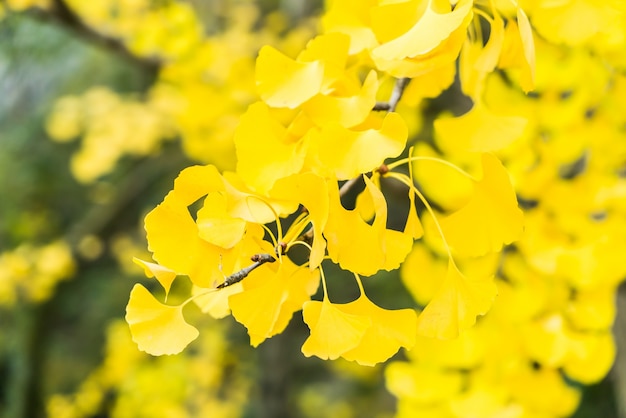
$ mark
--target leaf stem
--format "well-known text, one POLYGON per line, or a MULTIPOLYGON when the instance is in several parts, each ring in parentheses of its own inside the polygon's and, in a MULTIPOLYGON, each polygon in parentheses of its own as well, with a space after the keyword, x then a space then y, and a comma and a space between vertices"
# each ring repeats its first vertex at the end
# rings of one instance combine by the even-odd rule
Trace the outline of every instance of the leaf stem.
POLYGON ((423 156, 411 156, 393 162, 387 165, 387 169, 391 170, 405 164, 415 161, 430 161, 437 162, 452 168, 464 176, 475 182, 478 181, 475 177, 468 173, 464 170, 456 165, 450 162, 440 158, 435 157, 423 156))
POLYGON ((390 172, 385 175, 387 176, 396 179, 404 184, 417 195, 433 218, 434 223, 440 235, 445 249, 450 259, 453 260, 453 257, 451 251, 439 222, 432 207, 424 196, 412 183, 405 175, 398 173, 390 172))

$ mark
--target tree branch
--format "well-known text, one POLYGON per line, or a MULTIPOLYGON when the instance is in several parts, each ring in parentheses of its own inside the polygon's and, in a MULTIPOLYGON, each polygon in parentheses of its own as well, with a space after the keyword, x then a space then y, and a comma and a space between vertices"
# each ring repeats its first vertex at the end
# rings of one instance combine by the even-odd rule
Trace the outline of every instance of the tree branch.
POLYGON ((409 78, 400 78, 397 79, 391 96, 388 102, 377 102, 372 110, 376 111, 385 111, 394 112, 403 94, 411 79, 409 78))
POLYGON ((64 0, 51 0, 51 7, 47 9, 35 8, 28 9, 26 14, 45 22, 52 22, 79 36, 87 41, 113 52, 133 64, 144 69, 151 74, 156 74, 163 62, 156 57, 142 57, 136 55, 128 49, 123 39, 110 35, 101 32, 86 23, 64 0))
POLYGON ((251 259, 255 263, 238 271, 225 278, 224 282, 217 286, 216 289, 221 289, 235 284, 241 281, 251 273, 254 270, 262 265, 266 263, 272 263, 276 261, 276 260, 272 255, 268 254, 256 254, 251 257, 251 259))

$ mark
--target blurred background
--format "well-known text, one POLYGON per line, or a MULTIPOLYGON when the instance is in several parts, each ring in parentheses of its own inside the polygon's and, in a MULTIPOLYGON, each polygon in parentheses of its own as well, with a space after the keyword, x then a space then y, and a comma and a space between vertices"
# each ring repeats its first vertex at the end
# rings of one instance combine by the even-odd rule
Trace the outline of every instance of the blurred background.
MULTIPOLYGON (((122 317, 131 287, 138 281, 152 287, 131 257, 149 258, 142 225, 144 215, 164 198, 181 168, 197 163, 213 163, 226 170, 235 168, 230 135, 239 115, 254 98, 253 73, 255 56, 261 45, 270 43, 292 57, 318 29, 314 19, 322 11, 321 1, 287 0, 232 1, 202 0, 171 2, 166 0, 86 1, 73 0, 3 1, 0 24, 0 418, 55 417, 392 417, 396 399, 385 389, 382 365, 370 369, 343 361, 327 362, 303 356, 299 350, 309 331, 297 314, 285 332, 252 350, 245 329, 230 317, 217 321, 202 315, 191 306, 186 314, 201 330, 201 338, 180 356, 153 358, 136 350, 122 317)), ((575 417, 626 417, 623 407, 626 396, 626 302, 621 291, 622 308, 615 326, 620 355, 613 371, 605 380, 584 390, 583 401, 575 417)), ((391 307, 402 306, 407 296, 394 271, 374 290, 391 307)), ((188 292, 188 284, 177 280, 173 292, 188 292)), ((440 101, 460 100, 453 89, 440 101)), ((432 109, 450 104, 433 101, 432 109)), ((344 289, 347 301, 355 289, 344 289)))

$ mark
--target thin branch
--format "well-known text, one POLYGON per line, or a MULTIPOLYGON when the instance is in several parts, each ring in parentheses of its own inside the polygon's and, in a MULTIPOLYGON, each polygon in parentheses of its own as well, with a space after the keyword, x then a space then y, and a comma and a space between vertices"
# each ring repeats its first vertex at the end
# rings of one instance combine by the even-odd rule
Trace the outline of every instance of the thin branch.
POLYGON ((391 112, 395 111, 398 104, 403 94, 411 79, 409 78, 398 78, 396 82, 390 98, 388 102, 377 102, 373 109, 375 111, 387 111, 391 112))
POLYGON ((254 270, 262 265, 266 263, 272 263, 276 261, 276 260, 272 255, 268 254, 256 254, 251 257, 251 259, 255 263, 238 271, 225 278, 224 282, 217 286, 217 289, 221 289, 235 284, 241 281, 251 273, 254 270))
POLYGON ((35 7, 27 10, 26 14, 46 22, 52 22, 74 33, 87 41, 111 51, 152 74, 156 74, 163 62, 156 57, 144 57, 138 56, 129 50, 123 39, 103 33, 88 24, 67 4, 65 0, 51 0, 51 7, 46 9, 38 8, 35 7))

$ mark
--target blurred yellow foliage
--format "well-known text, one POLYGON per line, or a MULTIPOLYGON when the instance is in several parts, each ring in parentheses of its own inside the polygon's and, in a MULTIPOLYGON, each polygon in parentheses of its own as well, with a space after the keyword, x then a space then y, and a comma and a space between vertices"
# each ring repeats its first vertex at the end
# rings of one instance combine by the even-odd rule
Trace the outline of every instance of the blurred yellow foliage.
POLYGON ((57 241, 46 245, 40 246, 24 244, 11 251, 0 253, 0 305, 10 307, 19 302, 41 303, 51 296, 58 282, 72 277, 75 270, 75 262, 69 245, 63 241, 57 241))

